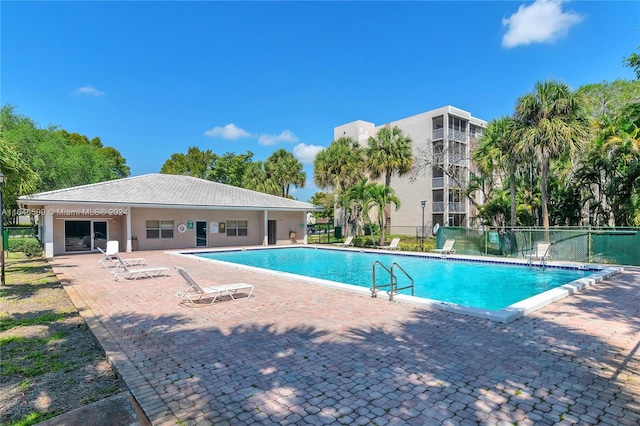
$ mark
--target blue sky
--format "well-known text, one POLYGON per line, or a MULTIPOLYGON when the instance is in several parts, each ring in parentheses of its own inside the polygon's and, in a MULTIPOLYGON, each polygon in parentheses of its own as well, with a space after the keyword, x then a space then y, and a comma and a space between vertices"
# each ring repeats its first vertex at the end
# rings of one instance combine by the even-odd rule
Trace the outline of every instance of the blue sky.
POLYGON ((622 60, 640 46, 640 1, 538 1, 362 2, 15 2, 1 1, 1 100, 44 127, 50 124, 102 140, 103 144, 119 149, 134 175, 157 172, 172 153, 185 153, 191 145, 220 154, 254 152, 254 160, 263 160, 280 147, 288 150, 304 163, 308 185, 292 194, 304 202, 318 190, 313 183, 312 161, 316 152, 330 144, 335 126, 359 119, 381 124, 450 104, 488 121, 512 113, 516 98, 532 90, 535 82, 551 78, 562 81, 575 89, 584 84, 635 78, 632 69, 622 67, 622 60))

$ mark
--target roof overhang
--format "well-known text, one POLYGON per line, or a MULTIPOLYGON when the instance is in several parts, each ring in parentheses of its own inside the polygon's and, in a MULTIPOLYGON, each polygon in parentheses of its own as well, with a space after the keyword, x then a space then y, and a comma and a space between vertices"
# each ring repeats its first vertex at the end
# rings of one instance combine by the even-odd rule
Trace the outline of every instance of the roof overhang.
POLYGON ((17 202, 22 209, 28 206, 58 206, 61 208, 65 206, 81 208, 87 208, 95 206, 104 207, 135 208, 179 209, 194 210, 233 210, 254 211, 258 210, 263 211, 321 211, 325 209, 321 207, 310 208, 292 207, 275 207, 253 206, 206 205, 166 204, 144 203, 129 203, 107 202, 81 201, 55 200, 31 199, 20 197, 17 202))

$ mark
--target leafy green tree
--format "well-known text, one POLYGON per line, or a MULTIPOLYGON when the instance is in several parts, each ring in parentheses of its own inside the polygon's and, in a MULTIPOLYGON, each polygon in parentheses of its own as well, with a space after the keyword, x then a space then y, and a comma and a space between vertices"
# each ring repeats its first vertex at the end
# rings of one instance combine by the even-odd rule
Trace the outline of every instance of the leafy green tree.
POLYGON ((560 157, 568 150, 573 150, 584 145, 589 135, 587 118, 583 99, 563 83, 553 81, 537 82, 534 91, 522 96, 517 100, 515 117, 521 130, 518 152, 532 152, 540 166, 540 181, 543 227, 548 230, 550 226, 548 205, 549 201, 548 186, 550 165, 552 161, 560 157))
MULTIPOLYGON (((640 56, 638 53, 634 52, 627 57, 623 59, 623 65, 626 67, 632 68, 636 75, 636 79, 640 80, 640 56)), ((640 48, 639 46, 636 50, 640 52, 640 48)))
POLYGON ((35 192, 38 180, 36 174, 23 159, 20 153, 9 141, 5 141, 2 135, 0 137, 0 171, 5 177, 2 189, 3 205, 4 211, 0 213, 0 220, 14 223, 17 215, 12 213, 16 211, 17 207, 17 198, 22 195, 26 195, 35 192))
POLYGON ((639 142, 638 137, 640 122, 640 80, 631 81, 617 80, 611 83, 602 83, 583 86, 578 91, 587 99, 587 110, 591 118, 592 137, 588 144, 573 161, 576 165, 570 178, 580 186, 582 195, 582 222, 598 225, 633 224, 639 212, 633 200, 637 199, 637 187, 634 177, 639 142))
POLYGON ((290 199, 290 187, 293 186, 299 188, 303 188, 306 180, 306 175, 303 170, 303 166, 301 162, 296 159, 293 154, 283 149, 279 149, 269 156, 265 163, 265 168, 268 178, 272 180, 274 184, 278 186, 279 190, 277 195, 290 199))
POLYGON ((242 187, 245 176, 249 167, 252 163, 253 153, 249 151, 245 154, 236 154, 228 152, 220 156, 214 154, 212 162, 210 166, 211 168, 208 174, 208 179, 217 182, 238 187, 242 187))
POLYGON ((498 188, 493 191, 492 197, 479 207, 476 219, 478 219, 483 226, 498 227, 502 227, 509 218, 510 210, 510 205, 508 192, 502 189, 498 188))
POLYGON ((315 218, 330 218, 334 217, 334 195, 331 193, 321 192, 315 192, 309 201, 313 204, 324 208, 324 210, 318 212, 314 212, 313 214, 315 218))
POLYGON ((111 174, 116 178, 124 178, 130 176, 131 172, 129 166, 126 165, 126 160, 118 150, 112 147, 107 146, 102 148, 98 149, 98 152, 106 158, 110 165, 111 170, 111 174))
POLYGON ((637 202, 640 191, 640 151, 638 147, 638 128, 640 124, 640 103, 628 105, 612 116, 603 116, 597 121, 598 131, 597 135, 577 158, 577 169, 573 177, 581 188, 586 188, 587 195, 583 201, 589 205, 588 211, 591 222, 597 225, 637 225, 640 215, 637 202))
POLYGON ((631 81, 625 80, 614 80, 616 81, 584 85, 577 90, 578 94, 583 97, 586 103, 586 111, 594 120, 599 121, 606 120, 606 117, 611 117, 617 114, 628 105, 640 102, 640 80, 631 81))
POLYGON ((212 164, 215 157, 211 150, 201 151, 197 146, 189 147, 186 154, 178 153, 174 153, 161 167, 160 173, 169 174, 174 174, 190 176, 205 179, 207 178, 212 164))
POLYGON ((65 131, 54 126, 43 129, 39 128, 30 118, 17 113, 12 105, 4 105, 1 110, 2 137, 5 143, 9 143, 18 152, 20 160, 26 163, 36 176, 36 183, 35 192, 47 191, 98 182, 128 176, 129 172, 124 160, 116 149, 104 147, 98 137, 90 140, 85 136, 65 131))

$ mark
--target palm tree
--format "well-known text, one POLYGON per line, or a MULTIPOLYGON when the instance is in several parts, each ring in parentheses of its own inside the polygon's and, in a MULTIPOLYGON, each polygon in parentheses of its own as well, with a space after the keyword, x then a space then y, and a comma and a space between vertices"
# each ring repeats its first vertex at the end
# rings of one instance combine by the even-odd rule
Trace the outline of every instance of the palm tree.
POLYGON ((584 104, 581 98, 567 86, 563 83, 553 81, 537 82, 534 91, 519 98, 516 105, 515 117, 521 130, 520 135, 520 140, 517 145, 517 152, 533 152, 541 167, 540 176, 541 201, 543 225, 547 231, 550 227, 548 208, 548 185, 550 165, 551 161, 557 159, 568 150, 572 151, 583 144, 589 133, 584 104))
POLYGON ((376 179, 383 175, 385 178, 384 184, 389 187, 391 182, 391 177, 394 172, 401 176, 410 172, 413 166, 412 140, 410 136, 405 136, 401 129, 396 126, 392 128, 385 127, 379 130, 375 138, 371 136, 368 141, 368 146, 366 150, 366 167, 372 179, 376 179))
POLYGON ((395 191, 389 186, 374 183, 367 187, 366 196, 366 201, 364 210, 364 214, 367 216, 372 208, 376 208, 377 214, 378 224, 380 228, 380 237, 379 244, 383 245, 385 237, 384 220, 385 222, 385 208, 392 203, 394 204, 397 210, 401 205, 400 199, 395 195, 395 191))
POLYGON ((314 181, 318 187, 325 189, 332 189, 341 194, 342 194, 351 186, 364 177, 364 154, 359 144, 349 137, 342 137, 330 143, 329 147, 319 152, 314 161, 314 181))
POLYGON ((348 206, 354 211, 352 216, 356 225, 356 230, 358 224, 363 222, 368 219, 368 215, 364 215, 365 206, 369 198, 370 189, 374 183, 369 182, 367 178, 363 178, 359 182, 347 189, 346 193, 344 195, 343 205, 348 206))
POLYGON ((293 154, 283 149, 279 149, 269 156, 265 163, 265 169, 269 178, 279 187, 279 196, 286 198, 290 198, 290 188, 292 185, 299 188, 303 188, 306 180, 306 175, 303 170, 303 166, 301 162, 294 157, 293 154))
POLYGON ((242 182, 242 187, 248 189, 272 195, 280 195, 281 189, 277 183, 268 176, 265 165, 261 160, 256 162, 253 162, 248 165, 242 182))
MULTIPOLYGON (((328 147, 317 154, 314 163, 314 181, 317 186, 323 189, 331 189, 336 195, 337 201, 342 201, 344 195, 349 187, 353 185, 364 177, 364 166, 365 162, 364 153, 359 144, 350 137, 341 137, 331 143, 328 147)), ((346 215, 344 215, 343 222, 346 227, 347 220, 346 215)))
POLYGON ((479 144, 473 153, 473 159, 480 170, 489 173, 493 173, 496 171, 505 171, 508 175, 510 186, 510 222, 511 228, 515 228, 517 224, 516 183, 516 173, 518 169, 520 161, 515 151, 517 131, 515 119, 504 116, 490 122, 479 140, 479 144))
MULTIPOLYGON (((407 174, 411 171, 414 163, 411 137, 405 135, 399 127, 395 126, 392 128, 388 127, 384 127, 378 131, 375 138, 371 136, 368 140, 368 146, 366 149, 366 167, 372 179, 377 179, 384 175, 384 184, 389 187, 391 186, 391 178, 394 172, 401 176, 407 174)), ((386 207, 388 213, 390 206, 386 207)), ((390 213, 385 216, 390 218, 390 213)), ((385 223, 386 228, 389 224, 385 223)))

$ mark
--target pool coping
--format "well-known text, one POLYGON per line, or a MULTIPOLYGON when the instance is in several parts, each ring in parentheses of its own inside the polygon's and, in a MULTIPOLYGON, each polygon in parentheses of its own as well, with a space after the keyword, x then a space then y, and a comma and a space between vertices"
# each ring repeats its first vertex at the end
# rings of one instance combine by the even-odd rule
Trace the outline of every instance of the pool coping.
MULTIPOLYGON (((393 295, 393 301, 412 304, 417 306, 457 313, 504 323, 508 323, 523 317, 556 301, 571 295, 624 271, 623 267, 616 265, 585 264, 577 262, 548 261, 545 267, 564 269, 572 269, 594 271, 591 275, 570 282, 520 301, 499 310, 492 310, 466 306, 420 297, 397 294, 393 295)), ((327 250, 364 252, 385 255, 396 255, 450 260, 525 266, 529 265, 528 261, 524 259, 489 258, 467 255, 443 255, 431 253, 423 253, 396 251, 390 252, 364 248, 328 247, 305 244, 291 244, 293 245, 245 247, 205 248, 198 250, 192 250, 166 251, 165 253, 178 256, 183 256, 199 260, 266 274, 356 293, 371 296, 371 289, 354 285, 289 273, 212 259, 203 258, 195 255, 204 253, 271 249, 294 248, 322 249, 327 250)))

